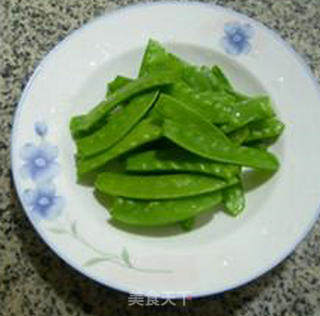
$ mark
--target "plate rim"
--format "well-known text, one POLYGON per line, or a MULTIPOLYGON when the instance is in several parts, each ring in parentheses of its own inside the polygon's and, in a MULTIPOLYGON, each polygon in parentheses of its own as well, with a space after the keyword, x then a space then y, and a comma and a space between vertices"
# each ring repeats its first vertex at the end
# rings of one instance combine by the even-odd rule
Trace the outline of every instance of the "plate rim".
MULTIPOLYGON (((123 285, 112 282, 107 284, 81 267, 81 265, 60 251, 59 247, 51 242, 44 232, 26 210, 26 206, 21 197, 21 193, 18 187, 16 177, 16 170, 13 164, 13 151, 15 136, 17 129, 17 123, 21 114, 24 102, 34 81, 40 73, 43 67, 54 53, 55 53, 61 48, 75 35, 91 27, 96 23, 103 19, 107 19, 115 15, 134 10, 142 9, 146 7, 165 6, 171 5, 178 6, 191 6, 207 7, 219 11, 225 12, 249 22, 255 25, 272 36, 295 59, 312 82, 320 100, 320 87, 315 76, 312 72, 309 66, 300 54, 274 30, 268 27, 261 22, 232 9, 212 3, 204 3, 196 1, 185 2, 173 1, 163 1, 161 2, 144 3, 132 4, 112 9, 97 17, 93 17, 90 21, 82 25, 78 28, 72 31, 62 40, 55 45, 41 60, 34 70, 27 84, 23 90, 19 101, 12 118, 12 126, 10 140, 10 156, 11 160, 10 165, 12 172, 14 187, 23 210, 34 229, 37 233, 50 249, 62 260, 74 269, 86 277, 102 285, 128 294, 133 293, 130 289, 123 285)), ((192 298, 207 297, 207 296, 220 294, 246 285, 263 276, 274 268, 291 254, 312 229, 319 217, 320 211, 320 206, 319 204, 314 216, 304 231, 297 237, 295 242, 271 264, 269 266, 261 268, 259 271, 242 281, 237 282, 222 290, 218 291, 191 291, 192 298)), ((166 295, 155 295, 159 298, 182 299, 184 296, 178 293, 174 293, 166 295)), ((148 291, 138 293, 148 297, 148 291)))

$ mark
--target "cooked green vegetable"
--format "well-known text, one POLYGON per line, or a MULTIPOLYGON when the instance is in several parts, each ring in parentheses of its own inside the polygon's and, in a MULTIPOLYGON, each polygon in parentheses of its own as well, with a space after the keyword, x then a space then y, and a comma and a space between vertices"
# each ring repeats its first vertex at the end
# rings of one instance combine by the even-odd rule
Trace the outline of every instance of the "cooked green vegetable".
POLYGON ((84 157, 92 156, 108 149, 111 147, 121 139, 131 130, 133 126, 137 124, 152 106, 155 102, 158 95, 158 91, 150 92, 146 94, 135 96, 130 102, 130 103, 111 115, 107 121, 107 124, 102 127, 94 133, 80 139, 76 141, 77 148, 79 156, 84 157))
POLYGON ((183 221, 179 222, 179 224, 182 230, 187 231, 191 231, 193 229, 195 222, 195 217, 190 217, 192 218, 189 218, 183 221))
POLYGON ((278 140, 278 136, 274 136, 276 137, 273 137, 252 141, 249 143, 247 145, 253 148, 257 148, 263 150, 265 150, 272 145, 278 140))
POLYGON ((235 113, 233 104, 235 101, 231 96, 224 93, 213 93, 212 91, 200 92, 196 92, 185 83, 181 81, 174 84, 168 89, 167 93, 185 104, 185 106, 202 116, 204 118, 212 123, 218 124, 231 122, 233 113, 235 113))
POLYGON ((240 145, 244 143, 248 138, 250 133, 249 127, 247 126, 245 126, 241 128, 236 130, 236 131, 230 133, 228 136, 233 143, 240 145))
POLYGON ((161 94, 157 102, 155 109, 157 111, 166 119, 174 120, 176 122, 182 124, 186 124, 190 125, 194 128, 200 127, 215 138, 217 141, 219 140, 226 143, 230 143, 230 141, 226 135, 218 128, 214 125, 213 125, 195 112, 195 111, 189 109, 185 105, 174 98, 166 95, 165 94, 161 94))
POLYGON ((150 175, 146 176, 125 174, 119 173, 105 172, 98 175, 95 186, 98 191, 115 196, 119 196, 138 199, 171 199, 192 196, 216 191, 234 184, 238 182, 237 178, 226 180, 206 176, 202 175, 192 174, 160 175, 150 175))
POLYGON ((106 96, 108 97, 115 92, 120 89, 127 85, 127 84, 133 82, 131 81, 135 80, 127 77, 121 76, 117 76, 113 81, 108 84, 107 92, 106 96))
POLYGON ((234 113, 232 116, 232 121, 229 123, 222 126, 221 127, 222 130, 227 133, 231 132, 235 130, 252 122, 263 119, 268 118, 273 116, 274 114, 273 110, 270 104, 270 99, 264 96, 262 97, 252 98, 241 102, 236 104, 236 108, 234 113))
POLYGON ((273 155, 267 152, 247 147, 239 147, 232 143, 219 129, 185 107, 182 103, 178 102, 172 98, 162 94, 159 99, 156 106, 156 110, 165 117, 163 126, 164 130, 164 135, 181 147, 205 158, 220 162, 236 164, 256 168, 270 170, 276 170, 278 167, 278 161, 273 155))
POLYGON ((163 129, 164 135, 181 147, 205 158, 226 163, 238 164, 243 166, 274 171, 278 169, 279 165, 278 161, 275 156, 270 153, 253 148, 247 147, 239 147, 233 144, 224 143, 220 141, 213 135, 208 133, 208 129, 204 128, 204 126, 189 125, 166 119, 164 122, 163 129))
POLYGON ((174 171, 182 172, 185 171, 197 173, 203 173, 227 179, 229 179, 239 174, 240 170, 239 166, 215 162, 192 154, 186 151, 178 149, 174 150, 152 150, 134 154, 129 156, 126 163, 126 168, 128 171, 145 172, 174 171))
POLYGON ((169 200, 150 201, 146 200, 136 200, 123 198, 119 197, 114 199, 110 211, 113 218, 126 224, 141 226, 156 226, 172 224, 191 218, 200 213, 211 209, 222 201, 222 196, 221 192, 213 192, 215 193, 206 194, 188 198, 169 200))
POLYGON ((210 70, 219 83, 220 87, 222 87, 224 90, 233 91, 233 89, 230 82, 220 68, 216 65, 212 67, 211 70, 210 70))
POLYGON ((247 139, 246 142, 249 142, 262 139, 277 137, 282 133, 284 129, 284 125, 282 122, 275 118, 270 118, 272 119, 268 119, 255 122, 249 125, 249 134, 247 139))
POLYGON ((170 71, 175 72, 178 76, 178 78, 187 84, 197 92, 211 90, 215 91, 220 90, 219 82, 218 78, 214 78, 216 75, 205 67, 200 68, 192 65, 172 54, 167 52, 159 43, 153 40, 149 40, 143 59, 139 74, 139 78, 148 75, 155 74, 162 71, 170 71))
POLYGON ((279 166, 278 159, 266 149, 279 138, 285 126, 276 116, 268 96, 248 96, 236 91, 225 74, 219 66, 200 66, 193 65, 168 52, 157 41, 149 40, 137 79, 118 76, 108 84, 106 99, 86 114, 72 118, 69 126, 77 147, 76 162, 78 180, 95 183, 97 197, 112 202, 110 211, 112 218, 130 225, 147 226, 177 224, 186 232, 193 228, 197 214, 210 209, 222 201, 225 211, 234 217, 242 212, 245 206, 245 198, 241 174, 242 166, 276 172, 279 166))
POLYGON ((231 215, 236 216, 241 213, 244 209, 245 205, 245 200, 243 188, 241 181, 233 186, 230 187, 223 190, 223 203, 225 207, 225 211, 231 215))
POLYGON ((88 134, 97 128, 101 124, 101 120, 105 120, 106 116, 114 107, 122 102, 127 100, 136 95, 150 89, 156 88, 174 83, 175 79, 175 75, 173 73, 163 72, 159 72, 159 73, 134 80, 112 94, 109 99, 101 103, 85 115, 73 117, 70 123, 70 129, 75 138, 83 135, 88 134))
POLYGON ((95 156, 90 157, 85 159, 81 159, 81 158, 77 160, 77 173, 80 178, 84 175, 97 169, 103 167, 106 163, 115 158, 142 145, 160 138, 162 135, 162 128, 154 124, 148 118, 140 123, 121 140, 107 151, 101 153, 95 156))

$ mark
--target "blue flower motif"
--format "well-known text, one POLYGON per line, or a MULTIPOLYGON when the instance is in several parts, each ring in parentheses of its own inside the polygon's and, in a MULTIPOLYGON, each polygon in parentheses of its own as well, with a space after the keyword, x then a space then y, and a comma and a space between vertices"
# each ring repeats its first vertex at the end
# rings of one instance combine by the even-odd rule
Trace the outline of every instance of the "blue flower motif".
POLYGON ((23 200, 31 209, 32 215, 40 219, 46 219, 51 220, 57 217, 61 214, 62 209, 64 205, 64 200, 61 196, 57 196, 55 188, 53 184, 49 182, 45 183, 38 184, 34 190, 30 189, 25 190, 22 195, 23 200))
POLYGON ((249 24, 241 24, 236 22, 234 23, 226 23, 224 27, 225 36, 222 39, 222 44, 227 53, 235 55, 244 54, 248 54, 251 49, 251 45, 249 41, 253 34, 253 27, 249 24))
POLYGON ((41 121, 37 121, 36 123, 35 121, 35 130, 36 134, 37 134, 42 137, 43 136, 45 136, 47 134, 48 128, 45 122, 41 121))
POLYGON ((58 173, 59 169, 59 165, 56 160, 58 153, 58 148, 45 142, 44 142, 37 146, 32 143, 26 143, 22 148, 20 153, 21 157, 24 161, 24 163, 21 169, 21 173, 24 178, 30 178, 36 181, 46 181, 52 179, 58 173))

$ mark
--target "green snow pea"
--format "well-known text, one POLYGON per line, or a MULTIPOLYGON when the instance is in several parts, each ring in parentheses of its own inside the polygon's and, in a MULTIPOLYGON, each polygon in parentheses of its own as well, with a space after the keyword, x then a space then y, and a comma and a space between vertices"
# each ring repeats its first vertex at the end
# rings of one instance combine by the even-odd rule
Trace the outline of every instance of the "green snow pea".
POLYGON ((165 136, 178 145, 189 151, 199 155, 205 158, 226 163, 237 164, 244 166, 260 169, 275 171, 278 169, 279 165, 277 158, 271 153, 253 148, 246 147, 242 147, 219 140, 215 135, 208 130, 205 125, 200 126, 189 124, 183 124, 173 120, 165 119, 163 127, 164 136, 165 136))
POLYGON ((199 67, 190 64, 171 53, 169 53, 156 41, 151 39, 148 43, 139 72, 139 77, 165 70, 168 71, 174 71, 179 74, 180 79, 196 92, 215 91, 225 91, 224 95, 228 95, 236 101, 241 101, 247 99, 248 97, 234 91, 229 81, 220 68, 217 66, 210 68, 205 66, 199 67))
POLYGON ((249 124, 249 135, 246 141, 246 142, 250 142, 262 139, 271 138, 280 136, 284 129, 284 125, 282 122, 275 118, 272 118, 268 119, 259 121, 249 124))
POLYGON ((162 116, 167 119, 176 121, 182 124, 187 124, 191 126, 196 129, 200 125, 204 130, 215 138, 215 140, 219 140, 226 143, 230 143, 230 140, 228 138, 220 129, 213 125, 203 117, 199 115, 194 111, 189 108, 183 103, 172 97, 164 94, 161 94, 156 103, 154 110, 162 116))
POLYGON ((212 123, 218 124, 230 122, 232 118, 232 114, 234 111, 232 104, 234 103, 234 99, 228 95, 220 92, 214 93, 210 91, 202 92, 200 93, 196 92, 185 83, 183 81, 179 81, 171 86, 167 89, 167 93, 178 100, 184 102, 185 106, 194 111, 212 123))
POLYGON ((110 96, 108 100, 101 102, 98 106, 94 108, 85 115, 73 117, 70 123, 70 128, 71 132, 74 137, 80 137, 89 134, 99 126, 101 125, 101 121, 105 120, 107 114, 117 105, 127 100, 136 95, 148 90, 162 86, 172 84, 175 80, 175 75, 171 73, 165 72, 167 73, 162 72, 156 74, 137 79, 126 85, 118 90, 110 96))
POLYGON ((225 189, 222 191, 223 197, 223 202, 225 209, 226 212, 233 216, 237 216, 239 214, 244 210, 245 206, 245 199, 243 187, 241 183, 242 182, 240 182, 235 185, 225 189))
POLYGON ((88 173, 98 169, 103 166, 108 162, 113 159, 146 143, 151 142, 158 139, 162 136, 162 128, 157 125, 152 123, 151 119, 146 119, 141 122, 134 128, 123 138, 116 144, 108 150, 97 155, 87 158, 82 159, 81 156, 77 161, 77 172, 79 178, 88 173))
POLYGON ((157 98, 159 93, 156 91, 154 92, 150 92, 146 94, 136 96, 125 106, 110 115, 105 125, 93 133, 76 141, 79 156, 84 157, 88 157, 97 154, 110 148, 127 134, 142 118, 153 105, 157 98))
POLYGON ((257 148, 263 150, 265 150, 272 145, 277 141, 279 136, 274 136, 276 137, 273 137, 252 141, 246 145, 253 148, 257 148))
POLYGON ((267 118, 274 116, 274 112, 271 106, 269 97, 264 96, 258 97, 245 100, 236 104, 235 107, 236 109, 232 117, 232 122, 226 124, 220 127, 226 133, 231 132, 252 122, 255 121, 267 118))
POLYGON ((239 166, 216 162, 197 156, 179 148, 175 149, 165 150, 152 150, 133 154, 128 157, 126 163, 126 170, 138 172, 149 172, 170 171, 189 172, 202 173, 216 176, 222 178, 229 179, 239 174, 240 170, 239 166))
POLYGON ((250 97, 243 94, 235 91, 232 86, 230 82, 227 78, 219 66, 213 66, 211 69, 212 73, 217 77, 220 85, 224 90, 238 102, 241 101, 248 100, 250 97))
POLYGON ((219 88, 217 78, 213 79, 214 75, 213 73, 204 68, 200 68, 192 65, 184 61, 173 54, 169 53, 157 42, 151 39, 148 43, 139 72, 139 77, 143 77, 143 76, 157 73, 160 71, 172 71, 178 74, 179 78, 186 83, 192 88, 196 91, 218 90, 219 88))
POLYGON ((256 168, 270 170, 277 170, 279 165, 277 158, 270 153, 247 147, 241 147, 231 143, 227 136, 216 127, 205 120, 200 116, 188 109, 184 105, 173 98, 162 94, 159 98, 155 107, 156 111, 165 118, 163 126, 164 130, 164 135, 169 139, 181 147, 205 158, 221 162, 241 165, 256 168))
POLYGON ((179 224, 182 230, 187 231, 191 231, 193 228, 195 224, 195 217, 191 217, 183 221, 179 222, 179 224))
POLYGON ((271 109, 264 104, 268 102, 265 97, 261 97, 248 99, 239 102, 236 97, 222 91, 218 92, 207 91, 199 93, 195 92, 188 85, 181 81, 170 86, 166 91, 167 94, 184 103, 185 106, 197 113, 207 120, 214 124, 220 124, 224 123, 226 124, 221 126, 223 131, 230 132, 260 117, 270 115, 265 113, 271 109), (256 108, 260 109, 256 115, 256 108))
POLYGON ((108 82, 107 92, 106 96, 108 97, 118 90, 122 88, 127 85, 127 84, 133 82, 131 81, 135 80, 127 77, 121 76, 117 76, 114 80, 109 83, 108 82))
POLYGON ((228 134, 229 139, 234 143, 240 145, 244 143, 247 140, 250 133, 248 126, 245 126, 235 131, 228 134))
POLYGON ((225 75, 221 69, 221 68, 216 65, 212 67, 210 71, 218 81, 220 86, 224 88, 225 90, 232 91, 233 89, 233 88, 230 82, 225 75))
POLYGON ((185 65, 181 60, 174 55, 166 52, 166 51, 157 41, 150 39, 145 50, 142 62, 140 68, 139 73, 139 77, 141 77, 156 73, 160 71, 173 71, 179 74, 182 72, 185 65))
POLYGON ((195 174, 182 174, 160 175, 151 175, 145 176, 119 173, 105 172, 100 174, 99 174, 95 182, 95 188, 100 192, 114 196, 119 196, 137 199, 171 199, 197 195, 216 191, 234 184, 239 180, 236 178, 226 180, 195 174))
POLYGON ((158 226, 172 224, 189 219, 202 212, 210 210, 222 201, 222 195, 220 191, 211 193, 182 199, 153 201, 128 199, 119 197, 115 198, 112 203, 110 212, 113 218, 126 224, 140 226, 158 226))

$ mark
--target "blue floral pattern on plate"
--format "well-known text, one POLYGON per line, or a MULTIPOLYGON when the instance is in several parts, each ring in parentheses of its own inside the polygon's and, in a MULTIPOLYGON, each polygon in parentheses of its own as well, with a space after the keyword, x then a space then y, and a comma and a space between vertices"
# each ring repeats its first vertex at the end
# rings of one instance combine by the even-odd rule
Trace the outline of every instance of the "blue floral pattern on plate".
POLYGON ((35 123, 35 130, 36 134, 38 134, 40 136, 45 136, 47 134, 48 128, 46 123, 42 121, 38 121, 36 122, 35 123))
POLYGON ((24 201, 31 209, 33 215, 40 218, 49 220, 58 217, 61 213, 64 203, 64 199, 60 196, 56 196, 56 188, 52 182, 45 183, 40 183, 36 185, 35 189, 26 189, 23 193, 22 197, 24 201))
POLYGON ((59 170, 59 164, 55 161, 58 156, 58 150, 57 146, 52 145, 43 141, 42 143, 38 145, 31 143, 27 143, 21 148, 20 155, 24 163, 20 170, 21 174, 24 178, 30 178, 35 181, 47 181, 52 179, 58 174, 59 170))
POLYGON ((234 55, 247 54, 250 52, 251 48, 250 40, 253 36, 253 28, 249 23, 243 24, 236 22, 233 23, 226 23, 224 26, 224 32, 225 34, 221 41, 222 45, 227 53, 234 55))
POLYGON ((63 197, 56 195, 56 190, 53 181, 54 177, 59 173, 59 165, 57 161, 58 155, 58 147, 45 141, 44 137, 47 136, 48 128, 45 122, 39 121, 34 124, 34 129, 36 134, 41 137, 39 144, 28 142, 20 149, 20 154, 23 164, 20 170, 21 175, 23 178, 32 180, 34 184, 34 188, 29 188, 25 189, 22 196, 23 200, 30 209, 33 216, 39 219, 43 219, 52 220, 60 215, 64 204, 64 200, 63 197))

